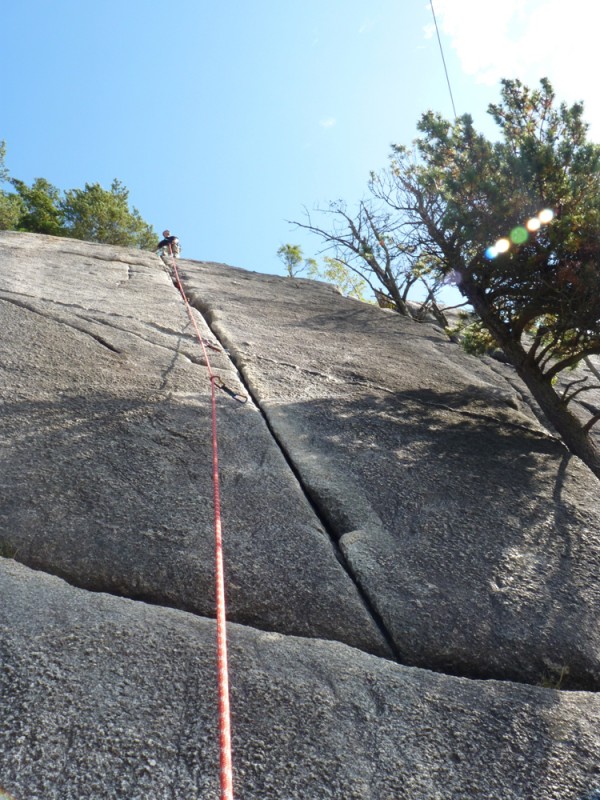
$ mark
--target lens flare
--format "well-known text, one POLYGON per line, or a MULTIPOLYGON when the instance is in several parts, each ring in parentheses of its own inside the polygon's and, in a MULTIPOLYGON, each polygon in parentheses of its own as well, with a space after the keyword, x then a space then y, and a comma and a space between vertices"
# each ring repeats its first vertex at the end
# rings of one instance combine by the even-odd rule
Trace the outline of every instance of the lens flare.
POLYGON ((491 260, 495 258, 499 255, 509 251, 511 245, 519 246, 528 241, 530 234, 534 234, 540 230, 542 226, 548 224, 553 220, 555 215, 552 209, 547 208, 540 211, 536 216, 531 218, 523 225, 519 225, 512 229, 508 237, 504 237, 498 240, 494 245, 490 246, 486 249, 484 254, 486 259, 491 260))
POLYGON ((529 237, 528 232, 525 227, 521 226, 517 226, 511 231, 510 235, 510 239, 513 244, 519 245, 525 243, 529 237))

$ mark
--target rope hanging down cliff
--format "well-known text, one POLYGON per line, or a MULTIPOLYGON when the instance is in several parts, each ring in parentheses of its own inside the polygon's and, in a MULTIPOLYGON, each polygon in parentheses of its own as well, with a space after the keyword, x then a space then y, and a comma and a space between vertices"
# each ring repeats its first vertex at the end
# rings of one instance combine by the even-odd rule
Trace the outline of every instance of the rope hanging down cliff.
POLYGON ((232 767, 228 664, 226 630, 226 616, 224 578, 224 566, 222 542, 221 513, 217 431, 216 394, 215 387, 221 388, 240 402, 248 400, 242 395, 237 395, 223 383, 221 379, 213 373, 207 351, 207 344, 200 333, 181 282, 174 255, 169 247, 176 283, 204 354, 211 386, 213 482, 214 525, 215 540, 216 586, 217 661, 218 667, 220 773, 221 800, 234 800, 232 767))

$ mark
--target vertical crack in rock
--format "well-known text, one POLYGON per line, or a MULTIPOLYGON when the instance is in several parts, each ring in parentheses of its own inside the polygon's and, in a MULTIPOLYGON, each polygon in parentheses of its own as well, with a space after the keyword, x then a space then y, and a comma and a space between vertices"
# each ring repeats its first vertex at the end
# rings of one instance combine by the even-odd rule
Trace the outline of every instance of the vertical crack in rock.
MULTIPOLYGON (((273 440, 298 483, 305 497, 328 537, 335 557, 355 587, 361 601, 383 637, 395 660, 402 664, 403 659, 399 650, 381 615, 365 590, 344 554, 339 544, 343 535, 352 531, 337 531, 327 511, 305 481, 301 471, 296 465, 291 455, 273 427, 251 385, 247 380, 242 366, 238 364, 236 354, 229 349, 229 357, 237 372, 239 380, 252 400, 261 416, 273 440)), ((226 347, 212 324, 210 311, 207 306, 197 299, 188 298, 188 302, 202 317, 215 339, 225 351, 226 347)), ((176 281, 173 279, 174 286, 179 291, 176 281)))
POLYGON ((597 607, 597 482, 533 416, 524 402, 483 363, 446 344, 442 335, 337 296, 315 283, 298 285, 283 278, 250 273, 225 265, 204 263, 200 272, 183 265, 185 292, 226 347, 266 419, 268 430, 329 535, 334 538, 345 560, 339 566, 369 601, 393 640, 399 663, 463 677, 537 683, 569 666, 568 689, 598 687, 597 628, 593 624, 597 607))

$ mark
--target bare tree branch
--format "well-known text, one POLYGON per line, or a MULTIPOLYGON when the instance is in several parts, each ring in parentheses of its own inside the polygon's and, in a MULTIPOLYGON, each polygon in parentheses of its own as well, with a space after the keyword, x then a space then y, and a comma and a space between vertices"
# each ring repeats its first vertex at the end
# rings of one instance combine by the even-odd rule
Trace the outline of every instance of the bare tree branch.
POLYGON ((598 412, 584 425, 583 430, 585 433, 589 433, 589 432, 594 425, 599 421, 600 421, 600 412, 598 412))

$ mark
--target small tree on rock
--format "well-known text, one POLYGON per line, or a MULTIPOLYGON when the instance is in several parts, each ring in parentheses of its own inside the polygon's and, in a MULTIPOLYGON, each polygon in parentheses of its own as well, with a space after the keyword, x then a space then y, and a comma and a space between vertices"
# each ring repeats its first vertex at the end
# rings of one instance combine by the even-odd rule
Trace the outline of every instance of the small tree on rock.
POLYGON ((539 89, 531 90, 516 79, 502 81, 501 102, 488 107, 501 135, 494 142, 477 132, 468 114, 451 122, 430 111, 418 123, 419 137, 412 148, 394 145, 389 168, 370 177, 370 197, 353 216, 340 204, 333 205, 334 227, 328 230, 309 223, 301 226, 320 234, 349 268, 386 287, 398 309, 406 314, 406 294, 421 272, 434 289, 446 280, 456 284, 506 358, 512 363, 567 446, 600 477, 600 454, 589 433, 600 417, 600 410, 592 410, 588 419, 581 422, 567 405, 593 386, 572 384, 560 396, 554 386, 561 373, 600 351, 600 146, 588 141, 582 103, 557 105, 551 83, 543 78, 539 89))
POLYGON ((367 289, 367 285, 364 279, 351 270, 341 261, 335 258, 329 257, 324 257, 322 266, 314 259, 307 259, 309 277, 322 280, 335 286, 342 295, 362 301, 367 302, 365 294, 367 289))
POLYGON ((284 244, 276 251, 284 263, 289 277, 294 277, 303 271, 307 271, 308 276, 313 279, 318 279, 332 284, 345 296, 351 297, 366 302, 365 294, 366 288, 366 282, 349 269, 340 259, 325 257, 321 266, 314 258, 304 258, 301 245, 284 244))
POLYGON ((426 276, 426 269, 416 270, 418 255, 411 243, 404 242, 395 213, 371 200, 360 201, 357 213, 351 214, 343 201, 334 202, 326 209, 317 210, 320 215, 331 219, 331 227, 314 224, 311 215, 307 213, 307 222, 293 222, 297 225, 319 235, 326 243, 325 250, 333 251, 334 257, 327 256, 349 274, 353 274, 376 295, 383 289, 388 295, 398 312, 407 316, 413 316, 408 301, 409 294, 415 285, 426 276))
POLYGON ((293 245, 288 243, 280 246, 277 252, 285 267, 288 277, 295 277, 307 269, 308 265, 303 257, 301 245, 293 245))
POLYGON ((558 395, 554 385, 558 375, 600 350, 600 146, 588 142, 582 104, 556 106, 552 85, 544 79, 539 90, 531 90, 516 80, 502 82, 501 102, 488 108, 500 131, 500 139, 494 142, 477 133, 468 114, 450 123, 432 112, 423 115, 418 127, 422 135, 411 150, 395 145, 389 172, 372 180, 374 194, 396 211, 408 243, 434 260, 439 275, 452 278, 500 348, 518 372, 565 443, 600 477, 600 453, 588 434, 600 415, 596 411, 583 423, 570 410, 567 404, 589 386, 558 395))

